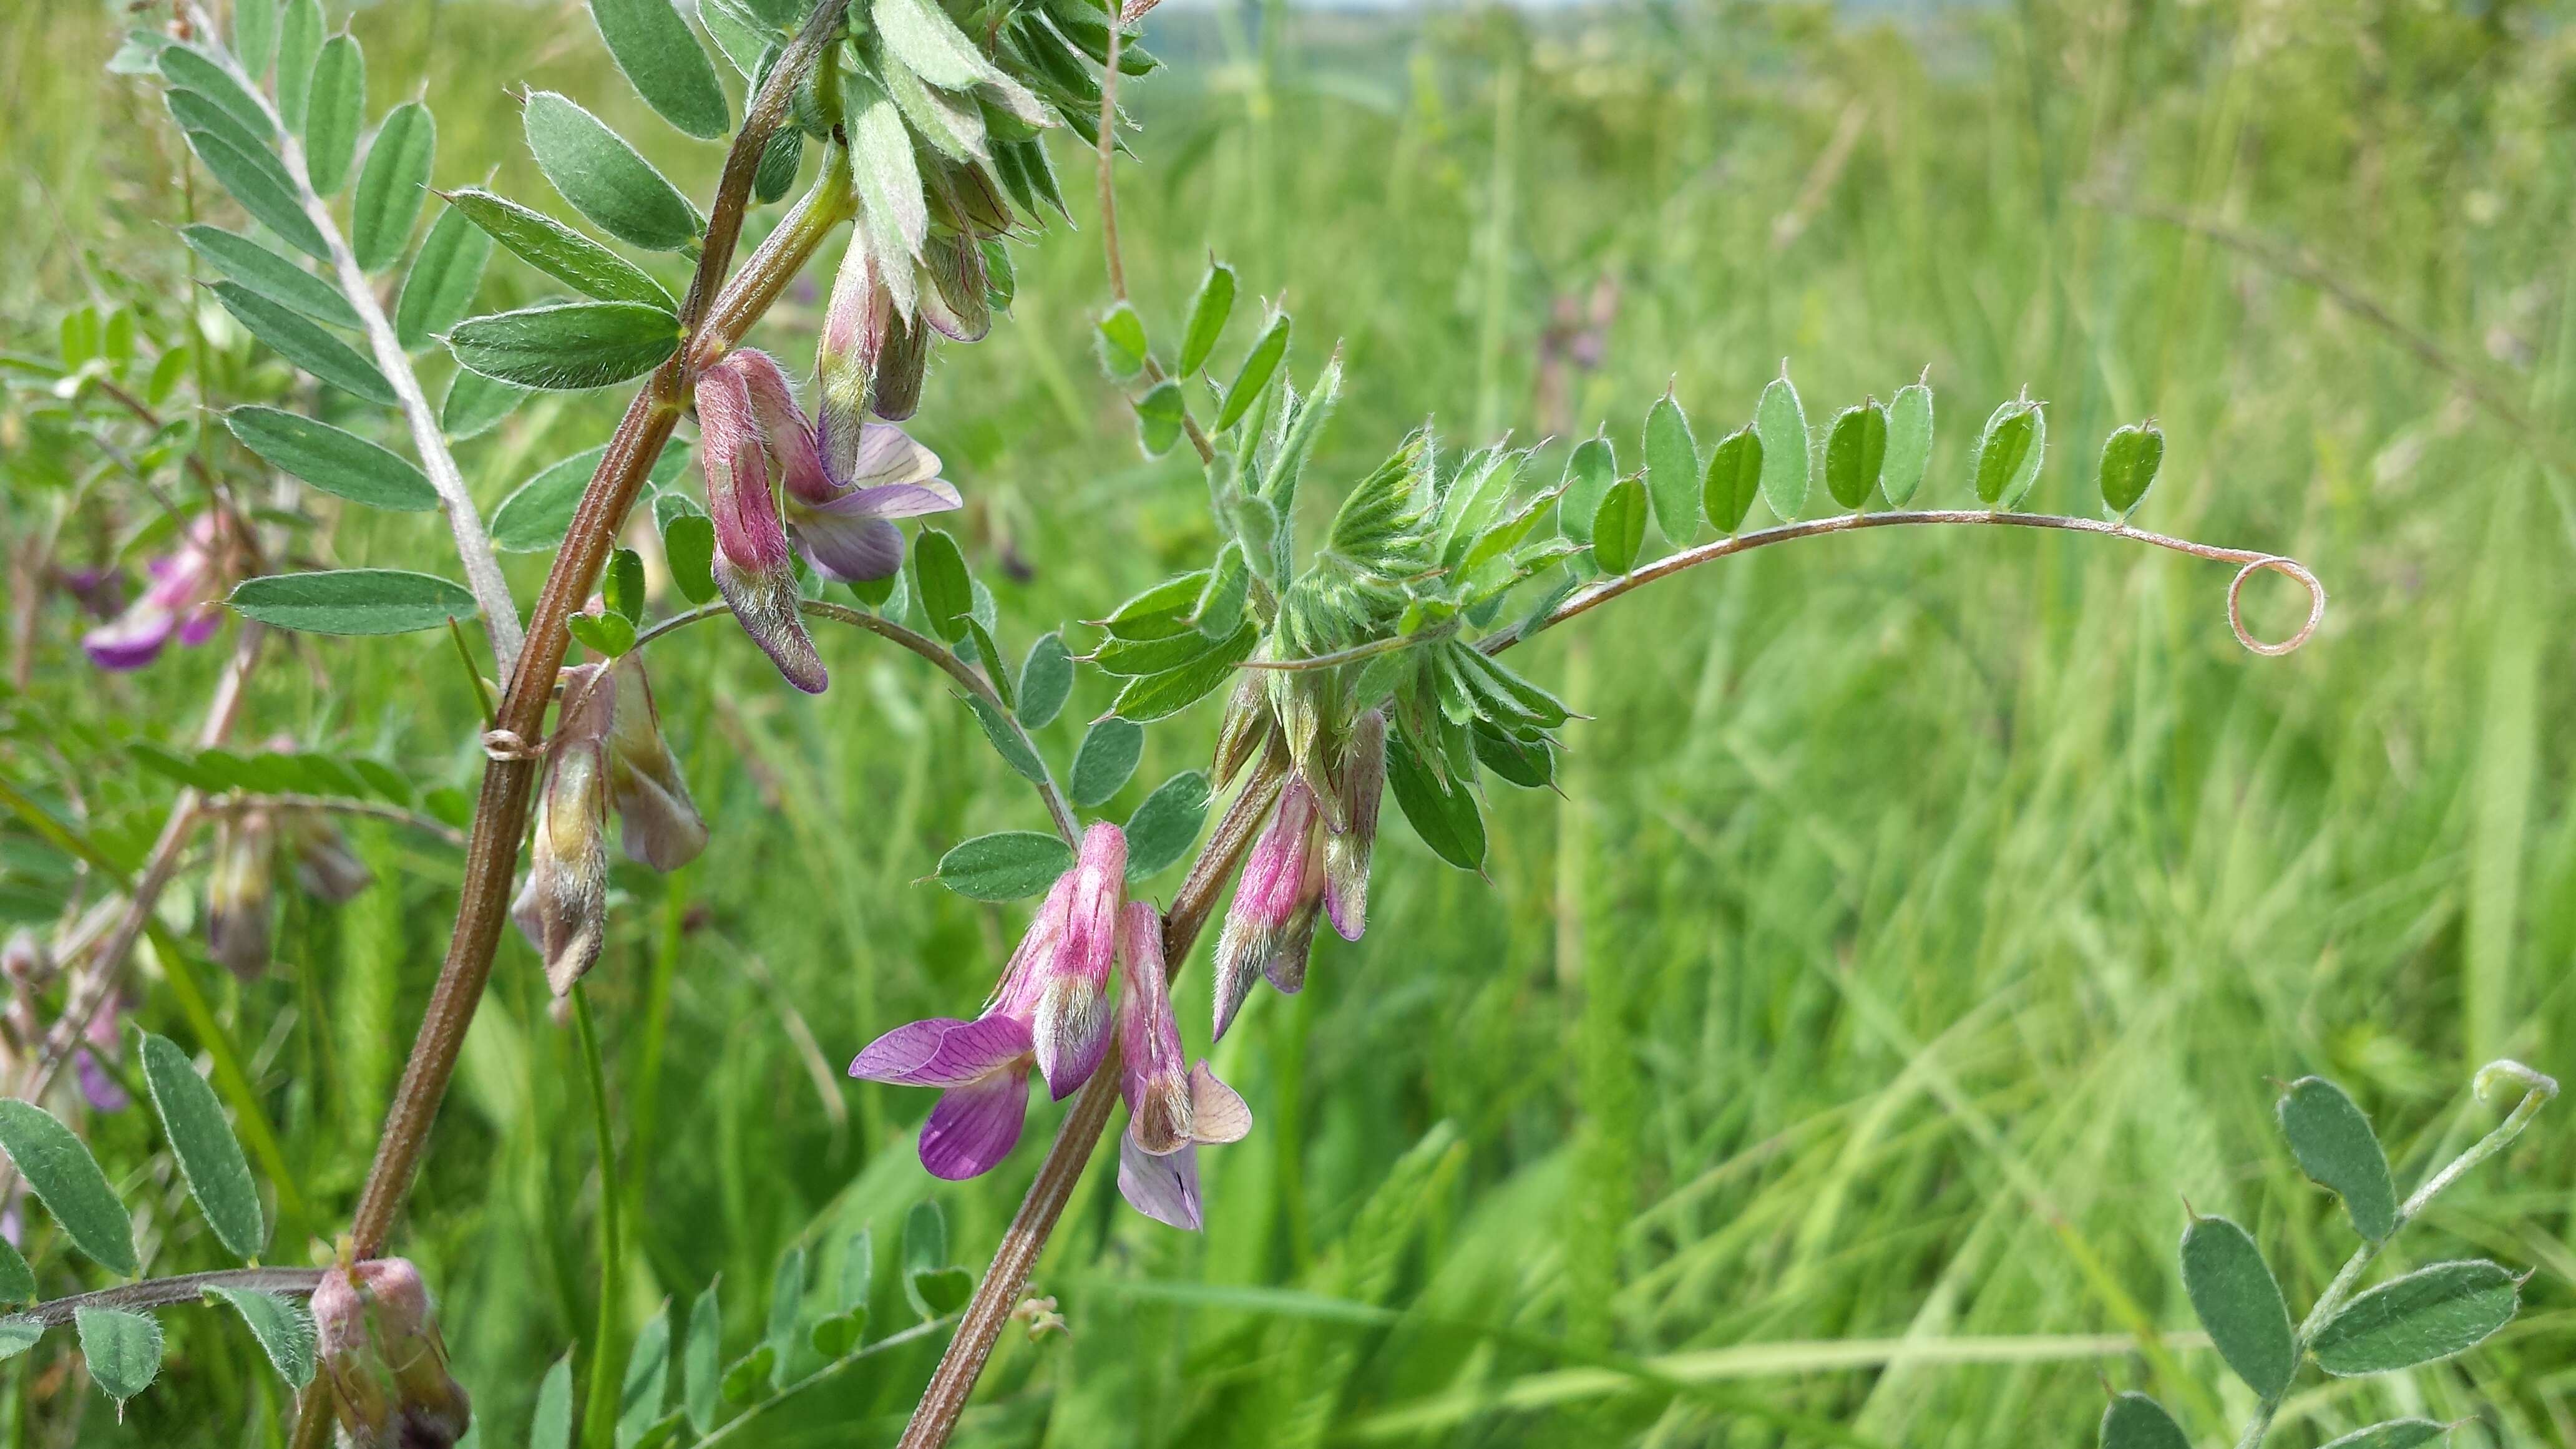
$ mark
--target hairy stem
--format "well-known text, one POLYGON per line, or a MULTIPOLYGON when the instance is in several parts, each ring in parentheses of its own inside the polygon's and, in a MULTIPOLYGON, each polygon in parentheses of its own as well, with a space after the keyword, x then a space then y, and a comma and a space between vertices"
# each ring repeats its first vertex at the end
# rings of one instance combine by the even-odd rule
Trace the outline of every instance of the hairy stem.
POLYGON ((147 1280, 43 1302, 21 1311, 49 1328, 73 1321, 79 1309, 90 1308, 141 1311, 199 1301, 207 1289, 222 1287, 295 1296, 310 1296, 325 1273, 318 1268, 257 1267, 203 1272, 147 1280))

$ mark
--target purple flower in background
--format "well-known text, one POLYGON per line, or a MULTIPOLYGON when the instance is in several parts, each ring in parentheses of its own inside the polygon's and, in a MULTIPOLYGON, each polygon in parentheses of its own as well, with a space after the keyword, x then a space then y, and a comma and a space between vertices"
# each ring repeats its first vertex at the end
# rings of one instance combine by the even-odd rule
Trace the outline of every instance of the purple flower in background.
POLYGON ((74 1054, 74 1071, 82 1095, 93 1110, 103 1113, 121 1113, 131 1105, 131 1098, 119 1081, 106 1069, 98 1054, 113 1051, 120 1043, 125 1004, 122 996, 112 997, 93 1015, 83 1034, 87 1043, 74 1054))
POLYGON ((227 815, 217 826, 206 899, 205 932, 209 954, 244 981, 257 979, 270 965, 274 906, 274 863, 277 831, 274 816, 266 809, 246 809, 227 815))
POLYGON ((1121 1141, 1118 1181, 1122 1193, 1140 1213, 1171 1226, 1197 1231, 1203 1224, 1196 1160, 1196 1147, 1238 1141, 1250 1130, 1251 1114, 1239 1095, 1217 1078, 1204 1059, 1187 1068, 1169 996, 1160 915, 1148 902, 1129 903, 1120 918, 1119 953, 1125 979, 1119 1013, 1122 1048, 1121 1088, 1131 1121, 1121 1141))
POLYGON ((1127 851, 1122 831, 1105 821, 1089 828, 1075 865, 1058 878, 1043 901, 982 1014, 971 1020, 933 1018, 900 1025, 872 1042, 851 1064, 849 1076, 890 1084, 941 1088, 943 1095, 925 1122, 919 1144, 920 1159, 932 1174, 952 1181, 978 1176, 1010 1153, 1024 1126, 1028 1077, 1035 1068, 1059 1101, 1084 1083, 1105 1057, 1111 1022, 1105 991, 1115 954, 1127 851))
POLYGON ((96 667, 119 671, 141 668, 154 660, 174 633, 185 646, 196 647, 211 638, 221 623, 222 578, 215 552, 221 524, 214 514, 206 512, 190 523, 177 551, 151 560, 147 566, 152 582, 143 595, 111 621, 87 632, 81 643, 96 667))
POLYGON ((956 510, 963 505, 956 488, 939 478, 940 459, 893 424, 861 423, 847 447, 827 447, 822 431, 809 424, 779 366, 765 354, 745 348, 732 356, 745 369, 752 405, 770 452, 781 466, 786 521, 791 536, 806 561, 827 579, 844 582, 890 578, 902 565, 905 540, 890 520, 956 510))

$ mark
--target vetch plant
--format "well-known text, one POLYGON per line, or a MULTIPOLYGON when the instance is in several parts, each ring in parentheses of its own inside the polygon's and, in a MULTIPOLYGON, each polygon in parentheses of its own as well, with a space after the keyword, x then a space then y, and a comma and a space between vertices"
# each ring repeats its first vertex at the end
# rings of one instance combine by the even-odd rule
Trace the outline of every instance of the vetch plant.
MULTIPOLYGON (((2242 1449, 2260 1446, 2301 1369, 2311 1360, 2327 1375, 2344 1378, 2401 1371, 2464 1353, 2505 1327, 2518 1311, 2525 1276, 2485 1259, 2436 1262, 2364 1289, 2361 1282, 2378 1255, 2449 1186, 2512 1143, 2559 1090, 2555 1080, 2508 1059, 2480 1070, 2473 1087, 2480 1101, 2514 1103, 2503 1120, 2399 1202, 2385 1152, 2361 1109, 2335 1084, 2311 1075, 2286 1086, 2277 1105, 2278 1122, 2302 1171, 2340 1198, 2351 1226, 2363 1241, 2294 1327, 2279 1281, 2248 1230, 2231 1219, 2191 1211, 2180 1245, 2181 1277, 2193 1309, 2226 1367, 2254 1393, 2260 1405, 2237 1442, 2242 1449)), ((2193 1440, 2162 1405, 2144 1393, 2117 1393, 2101 1419, 2101 1449, 2185 1449, 2193 1440)), ((2444 1438, 2451 1426, 2420 1418, 2401 1418, 2361 1428, 2332 1441, 2340 1449, 2408 1449, 2444 1438)))
MULTIPOLYGON (((225 1246, 253 1258, 267 1241, 250 1155, 302 1230, 336 1237, 331 1266, 155 1279, 58 1300, 0 1322, 0 1345, 75 1321, 94 1379, 121 1402, 150 1382, 161 1340, 142 1310, 220 1292, 303 1396, 295 1443, 454 1444, 470 1424, 417 1268, 388 1253, 507 924, 527 935, 579 1040, 603 1183, 614 1179, 616 1133, 586 977, 609 931, 610 820, 625 856, 663 873, 723 847, 667 741, 645 659, 673 631, 729 614, 795 692, 832 688, 817 625, 867 632, 930 663, 1039 808, 1027 828, 964 840, 936 861, 935 879, 978 902, 1041 901, 984 1003, 849 1044, 851 1077, 938 1090, 918 1137, 923 1168, 945 1180, 987 1173, 1019 1142, 1033 1079, 1072 1108, 984 1274, 953 1264, 935 1205, 906 1220, 899 1281, 919 1324, 885 1332, 869 1238, 842 1242, 832 1292, 810 1287, 801 1246, 780 1263, 763 1343, 725 1367, 716 1289, 628 1339, 614 1308, 629 1246, 612 1188, 598 1212, 599 1323, 540 1387, 536 1445, 753 1442, 770 1407, 907 1342, 950 1334, 902 1442, 945 1444, 998 1337, 1024 1309, 1029 1275, 1119 1105, 1118 1188, 1140 1213, 1182 1229, 1205 1224, 1197 1151, 1247 1137, 1250 1109, 1188 1045, 1170 985, 1221 904, 1209 1041, 1224 1037, 1259 986, 1299 993, 1319 926, 1361 940, 1384 799, 1443 861, 1476 872, 1488 860, 1488 789, 1552 787, 1571 701, 1505 661, 1514 647, 1659 579, 1763 547, 1882 527, 2032 528, 2138 543, 2236 566, 2225 618, 2248 650, 2286 654, 2319 627, 2326 591, 2293 559, 2138 530, 2165 444, 2152 420, 2113 431, 2093 463, 2102 517, 2020 514, 2048 459, 2048 405, 2023 393, 1985 417, 1961 477, 1934 477, 1935 397, 1927 376, 1812 419, 1786 364, 1708 448, 1672 391, 1647 404, 1629 469, 1605 428, 1546 477, 1539 449, 1416 429, 1355 480, 1315 463, 1345 386, 1339 349, 1307 368, 1285 306, 1263 304, 1240 354, 1219 355, 1245 282, 1212 260, 1174 338, 1157 338, 1128 293, 1114 190, 1122 82, 1158 65, 1130 40, 1144 9, 1072 0, 706 0, 695 15, 748 90, 741 119, 694 25, 664 0, 595 0, 597 32, 636 96, 683 137, 727 143, 718 188, 702 209, 578 98, 527 93, 520 128, 535 165, 581 226, 482 188, 431 191, 437 121, 418 100, 369 118, 364 52, 310 0, 236 0, 227 30, 193 5, 129 45, 196 160, 247 220, 186 231, 220 308, 313 387, 225 410, 225 434, 279 480, 278 506, 247 506, 191 440, 202 495, 169 510, 172 548, 143 594, 83 636, 101 669, 133 670, 239 616, 236 652, 192 749, 136 740, 130 757, 180 790, 140 873, 57 825, 63 846, 120 878, 123 902, 26 956, 73 964, 58 1021, 31 1033, 0 1143, 77 1249, 122 1278, 140 1272, 123 1206, 72 1130, 34 1104, 108 1011, 139 940, 180 961, 155 906, 209 821, 207 954, 248 975, 266 964, 274 878, 285 856, 326 901, 369 888, 323 823, 334 814, 405 823, 463 848, 447 951, 346 1235, 305 1215, 238 1063, 211 1062, 249 1155, 205 1080, 157 1036, 138 1049, 177 1160, 225 1246), (1047 132, 1078 137, 1094 164, 1109 297, 1093 319, 1097 359, 1132 407, 1141 452, 1196 456, 1215 544, 1206 560, 1082 621, 1007 621, 954 535, 922 522, 967 501, 908 432, 939 348, 983 340, 1016 300, 1012 250, 1069 210, 1047 132), (225 748, 264 629, 344 636, 447 630, 485 722, 471 803, 348 751, 225 748), (450 450, 544 393, 637 385, 611 437, 542 468, 484 518, 450 450), (427 569, 302 568, 300 488, 369 510, 440 513, 451 559, 427 569), (810 405, 778 356, 749 345, 766 312, 846 224, 817 339, 810 405), (1166 778, 1121 820, 1102 813, 1139 768, 1146 730, 1220 699, 1208 765, 1166 778), (1060 772, 1038 743, 1087 666, 1117 691, 1060 772), (2239 594, 2262 571, 2304 588, 2306 621, 2276 642, 2247 629, 2239 594), (478 315, 482 274, 503 254, 568 293, 478 315), (524 627, 499 552, 553 552, 524 627), (649 516, 677 600, 658 598, 626 535, 649 516), (812 179, 736 266, 746 221, 812 179), (435 407, 420 375, 442 350, 458 367, 435 407), (1188 860, 1167 905, 1144 887, 1188 860), (1956 508, 1914 508, 1926 486, 1959 494, 1956 508)), ((2352 1104, 2313 1078, 2286 1097, 2282 1119, 2304 1167, 2343 1196, 2369 1243, 2295 1331, 2251 1238, 2226 1219, 2196 1217, 2183 1246, 2185 1283, 2222 1356, 2273 1412, 2305 1357, 2341 1374, 2469 1347, 2512 1311, 2511 1278, 2495 1265, 2441 1265, 2352 1296, 2377 1246, 2530 1119, 2547 1079, 2502 1063, 2527 1096, 2508 1123, 2400 1206, 2352 1104)), ((2104 1423, 2106 1445, 2178 1443, 2150 1401, 2123 1396, 2104 1423)), ((47 385, 122 395, 125 371, 79 340, 47 385)), ((30 1302, 33 1274, 6 1255, 0 1291, 30 1302)), ((1426 1144, 1419 1173, 1455 1170, 1445 1139, 1426 1144)))

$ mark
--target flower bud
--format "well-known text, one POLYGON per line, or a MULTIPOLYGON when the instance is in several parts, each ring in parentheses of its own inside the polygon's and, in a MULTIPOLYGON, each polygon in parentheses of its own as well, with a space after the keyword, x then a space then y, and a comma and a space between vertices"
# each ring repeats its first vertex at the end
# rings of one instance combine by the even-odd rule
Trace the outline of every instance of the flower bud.
POLYGON ((1386 722, 1382 712, 1370 709, 1355 721, 1347 739, 1340 769, 1343 827, 1325 838, 1326 889, 1324 910, 1343 939, 1356 942, 1364 932, 1368 881, 1386 770, 1386 722))
POLYGON ((1196 1143, 1226 1143, 1238 1140, 1249 1131, 1250 1116, 1240 1097, 1215 1077, 1204 1061, 1187 1068, 1169 995, 1160 913, 1149 903, 1133 902, 1122 912, 1119 946, 1123 985, 1120 1013, 1122 1052, 1122 1091, 1131 1114, 1130 1133, 1141 1150, 1152 1156, 1170 1155, 1196 1143))
POLYGON ((311 810, 287 814, 282 827, 293 861, 298 885, 308 894, 331 904, 345 904, 374 883, 373 871, 350 849, 345 834, 327 820, 311 810))
POLYGON ((876 375, 873 409, 877 417, 892 423, 910 418, 918 408, 925 376, 929 344, 928 328, 896 318, 892 320, 876 375))
POLYGON ((1267 977, 1277 989, 1292 994, 1302 989, 1307 956, 1324 885, 1320 840, 1320 812, 1314 792, 1304 779, 1290 776, 1272 818, 1247 853, 1216 951, 1215 1034, 1221 1038, 1259 977, 1267 977))
POLYGON ((613 715, 608 742, 609 791, 620 822, 622 846, 630 857, 666 873, 695 859, 707 843, 708 831, 660 729, 658 714, 640 652, 629 652, 608 667, 614 684, 613 715))
POLYGON ((450 1449, 467 1430, 472 1415, 467 1394, 449 1373, 447 1355, 426 1290, 416 1269, 407 1260, 391 1258, 341 1264, 327 1271, 311 1297, 319 1361, 344 1446, 354 1449, 450 1449))
POLYGON ((1224 711, 1211 769, 1213 787, 1220 790, 1229 785, 1245 764, 1261 757, 1269 748, 1276 732, 1266 686, 1258 672, 1247 673, 1240 678, 1224 711))
POLYGON ((982 250, 970 237, 938 234, 927 239, 920 268, 919 313, 924 324, 953 340, 966 343, 978 342, 990 332, 991 314, 987 298, 988 276, 982 250))
POLYGON ((821 693, 829 680, 803 622, 788 538, 771 494, 764 439, 754 407, 747 364, 735 353, 702 373, 696 389, 708 507, 718 546, 713 578, 739 622, 793 686, 810 693, 821 693))
POLYGON ((890 298, 879 283, 864 240, 854 237, 842 259, 818 336, 817 369, 820 444, 826 463, 841 477, 852 477, 882 353, 893 325, 890 298))
POLYGON ((605 735, 614 697, 597 664, 564 669, 565 694, 556 734, 550 742, 547 775, 532 843, 529 875, 512 905, 513 919, 543 959, 550 986, 559 998, 595 963, 604 942, 607 888, 605 735))
POLYGON ((209 954, 243 980, 255 979, 266 970, 270 960, 273 896, 274 823, 266 810, 246 810, 226 817, 217 829, 207 896, 205 928, 209 954))

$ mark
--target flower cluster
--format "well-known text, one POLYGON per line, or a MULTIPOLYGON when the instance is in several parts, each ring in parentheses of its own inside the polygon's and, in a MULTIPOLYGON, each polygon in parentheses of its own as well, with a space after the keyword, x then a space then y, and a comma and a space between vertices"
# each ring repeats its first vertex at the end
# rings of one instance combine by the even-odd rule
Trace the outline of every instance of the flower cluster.
POLYGON ((1236 694, 1221 733, 1216 766, 1221 784, 1258 758, 1250 791, 1277 790, 1267 821, 1247 853, 1216 951, 1215 1034, 1222 1037, 1259 979, 1286 993, 1301 990, 1319 913, 1345 940, 1357 941, 1365 929, 1367 884, 1385 778, 1386 722, 1382 711, 1370 709, 1336 729, 1298 683, 1278 689, 1254 678, 1236 694))
POLYGON ((82 647, 94 665, 112 671, 135 670, 151 663, 174 635, 186 646, 195 647, 208 641, 221 625, 224 576, 221 558, 222 522, 217 514, 207 511, 189 523, 176 551, 148 561, 151 583, 144 593, 112 620, 89 631, 82 639, 82 647))
POLYGON ((737 619, 790 683, 809 693, 820 693, 829 681, 801 616, 795 555, 826 580, 849 582, 888 578, 901 567, 905 541, 891 520, 957 509, 962 503, 956 489, 939 478, 940 459, 890 423, 839 422, 826 384, 825 427, 810 424, 779 364, 758 350, 741 348, 702 372, 695 391, 708 506, 717 537, 714 579, 737 619), (782 486, 773 494, 772 464, 782 486))
POLYGON ((1017 1143, 1024 1125, 1029 1077, 1034 1069, 1059 1101, 1090 1080, 1107 1055, 1113 1023, 1125 1047, 1121 1083, 1134 1119, 1122 1156, 1121 1185, 1132 1204, 1157 1220, 1192 1229, 1200 1226, 1194 1145, 1240 1139, 1250 1122, 1241 1100, 1201 1064, 1185 1072, 1165 979, 1160 915, 1151 904, 1124 900, 1127 845, 1120 827, 1104 822, 1089 827, 1074 865, 1052 885, 981 1014, 970 1020, 936 1018, 906 1023, 877 1038, 851 1063, 850 1076, 889 1084, 937 1087, 944 1093, 924 1124, 918 1149, 927 1170, 952 1181, 977 1176, 998 1164, 1017 1143), (1107 996, 1113 966, 1123 966, 1124 986, 1114 1016, 1107 996))
POLYGON ((449 1373, 447 1354, 422 1277, 408 1260, 393 1258, 351 1262, 345 1259, 326 1272, 310 1298, 319 1364, 343 1444, 353 1449, 449 1449, 466 1433, 472 1415, 468 1395, 449 1373))
POLYGON ((550 985, 560 997, 594 964, 604 941, 607 899, 606 824, 612 808, 620 821, 622 846, 629 857, 665 873, 694 860, 707 843, 707 830, 664 738, 640 654, 628 653, 612 663, 575 665, 561 671, 563 694, 556 731, 547 744, 548 762, 527 876, 512 905, 514 920, 543 957, 550 985))

